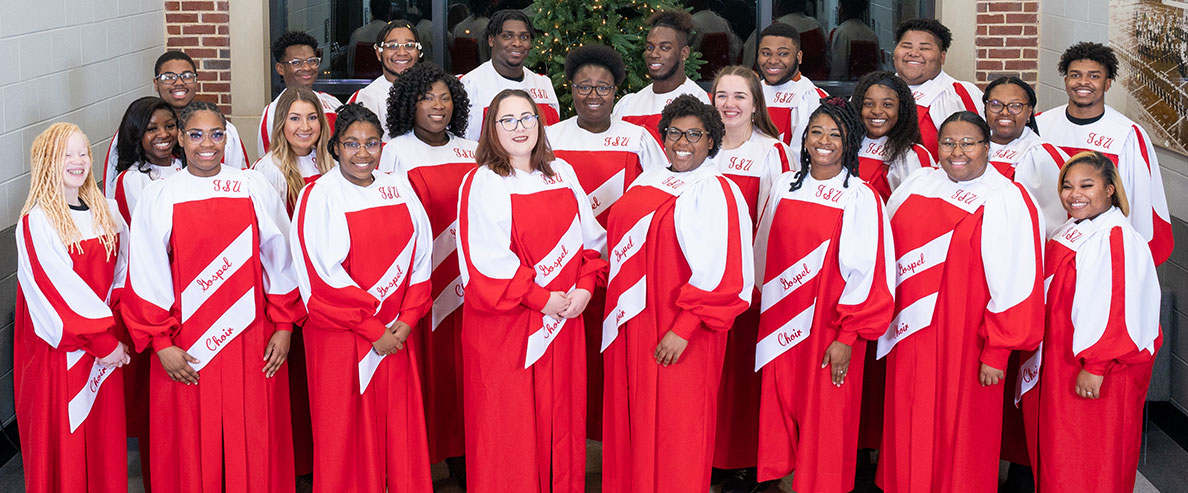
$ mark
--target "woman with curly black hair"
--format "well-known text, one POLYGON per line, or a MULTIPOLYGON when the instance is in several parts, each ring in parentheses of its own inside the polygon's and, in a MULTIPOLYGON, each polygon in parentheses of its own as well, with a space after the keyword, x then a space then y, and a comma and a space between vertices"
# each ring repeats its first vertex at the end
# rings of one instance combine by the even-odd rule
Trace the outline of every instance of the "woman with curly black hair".
POLYGON ((859 150, 859 176, 878 191, 884 201, 889 198, 894 189, 912 172, 918 169, 934 167, 934 158, 920 143, 920 128, 917 122, 917 108, 908 85, 892 72, 878 71, 867 74, 859 79, 850 101, 851 107, 858 113, 866 131, 859 150))
POLYGON ((753 287, 752 228, 746 209, 746 201, 736 185, 706 161, 717 153, 725 131, 717 110, 692 95, 680 95, 663 110, 657 130, 663 137, 670 166, 645 170, 609 213, 607 246, 611 264, 603 331, 606 394, 604 410, 603 492, 708 491, 717 416, 717 397, 721 379, 727 334, 735 318, 747 308, 753 287))
POLYGON ((865 130, 843 98, 828 98, 810 115, 803 142, 801 171, 784 173, 776 180, 759 225, 756 241, 756 272, 763 290, 755 368, 763 368, 758 443, 759 481, 775 480, 796 471, 793 488, 797 491, 842 492, 853 490, 866 341, 878 338, 890 323, 893 307, 894 262, 889 220, 878 192, 858 177, 857 149, 865 130))

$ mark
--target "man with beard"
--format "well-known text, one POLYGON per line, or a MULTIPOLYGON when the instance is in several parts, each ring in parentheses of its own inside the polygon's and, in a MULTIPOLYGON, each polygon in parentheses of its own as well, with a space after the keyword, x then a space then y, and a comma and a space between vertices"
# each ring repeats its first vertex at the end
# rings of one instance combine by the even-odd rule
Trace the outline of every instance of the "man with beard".
POLYGON ((762 84, 768 112, 780 133, 779 139, 789 145, 798 163, 804 130, 810 115, 820 104, 820 99, 829 96, 799 71, 803 56, 799 32, 791 26, 777 22, 768 26, 760 33, 757 60, 757 67, 762 78, 762 84))
POLYGON ((952 34, 948 28, 935 19, 916 18, 905 21, 896 28, 896 45, 893 52, 893 62, 896 74, 909 85, 917 104, 917 113, 921 134, 921 144, 934 156, 938 156, 938 133, 940 124, 953 113, 965 110, 983 115, 982 92, 974 83, 957 80, 942 71, 947 51, 951 44, 952 34))
MULTIPOLYGON (((291 31, 283 34, 273 43, 272 50, 277 74, 282 76, 286 87, 304 87, 312 90, 318 76, 321 59, 317 54, 318 44, 317 40, 309 34, 299 31, 291 31)), ((275 107, 280 94, 262 112, 258 138, 259 155, 264 156, 270 149, 270 141, 275 114, 275 107)), ((330 128, 324 131, 332 131, 336 115, 335 111, 343 104, 332 95, 318 91, 314 91, 318 96, 330 128)))
POLYGON ((1106 105, 1105 97, 1117 72, 1118 61, 1112 49, 1099 43, 1080 42, 1067 49, 1059 60, 1058 69, 1064 80, 1069 100, 1068 104, 1041 113, 1035 119, 1042 137, 1071 155, 1084 151, 1098 151, 1115 162, 1130 202, 1129 222, 1147 239, 1156 266, 1167 260, 1174 245, 1167 202, 1155 150, 1146 131, 1121 113, 1106 105))
POLYGON ((690 94, 707 104, 711 104, 708 94, 685 75, 685 62, 690 53, 689 41, 693 33, 694 25, 691 15, 683 11, 660 11, 650 17, 647 23, 651 26, 647 36, 644 55, 648 74, 653 83, 638 92, 623 96, 614 107, 613 116, 646 128, 660 144, 664 144, 657 128, 663 108, 675 98, 683 94, 690 94))
POLYGON ((491 52, 491 59, 460 78, 470 100, 469 122, 466 132, 466 139, 479 140, 483 120, 490 102, 503 89, 521 89, 527 92, 539 107, 544 123, 550 125, 559 121, 559 102, 549 76, 534 73, 524 68, 523 64, 532 46, 535 32, 529 17, 522 10, 504 9, 494 13, 486 26, 486 42, 491 52))

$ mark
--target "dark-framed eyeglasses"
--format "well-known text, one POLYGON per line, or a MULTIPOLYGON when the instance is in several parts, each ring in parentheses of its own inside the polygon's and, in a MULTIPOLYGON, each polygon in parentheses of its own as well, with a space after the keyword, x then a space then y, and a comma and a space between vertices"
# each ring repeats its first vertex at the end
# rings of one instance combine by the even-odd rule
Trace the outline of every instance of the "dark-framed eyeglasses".
POLYGON ((991 111, 995 113, 1001 113, 1004 108, 1012 115, 1017 115, 1023 112, 1024 107, 1028 106, 1028 103, 1018 102, 1004 103, 997 100, 992 100, 986 103, 986 107, 991 111))
POLYGON ((533 129, 537 124, 539 119, 538 115, 532 114, 530 115, 525 115, 520 118, 504 117, 498 120, 497 121, 504 130, 509 131, 515 131, 521 124, 524 129, 533 129))
POLYGON ((682 136, 690 143, 696 143, 705 135, 705 131, 700 129, 692 129, 684 130, 674 127, 668 127, 663 130, 666 140, 674 143, 679 141, 682 136))
POLYGON ((576 92, 581 95, 587 95, 591 94, 591 91, 595 91, 598 96, 607 96, 613 93, 615 89, 614 86, 602 84, 597 85, 581 84, 577 84, 573 86, 576 92))
POLYGON ((197 78, 197 74, 192 71, 186 71, 179 74, 172 72, 164 72, 153 77, 163 83, 171 83, 179 79, 181 79, 183 83, 187 83, 187 84, 195 82, 197 78))
POLYGON ((951 153, 955 148, 960 147, 963 152, 970 152, 974 150, 976 146, 988 142, 985 140, 974 140, 968 139, 960 141, 947 140, 939 142, 939 148, 942 152, 951 153))

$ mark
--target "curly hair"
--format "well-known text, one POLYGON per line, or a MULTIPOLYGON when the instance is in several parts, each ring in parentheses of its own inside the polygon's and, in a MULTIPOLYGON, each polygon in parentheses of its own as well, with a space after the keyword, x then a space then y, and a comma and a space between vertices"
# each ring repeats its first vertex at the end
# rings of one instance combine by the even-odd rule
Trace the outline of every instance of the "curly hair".
POLYGON ((682 47, 688 44, 694 33, 695 27, 691 14, 683 10, 661 10, 652 15, 646 20, 651 29, 658 27, 667 27, 675 30, 683 35, 682 47))
POLYGON ((983 94, 983 101, 984 105, 990 101, 990 94, 994 88, 1006 84, 1011 84, 1019 87, 1024 91, 1028 104, 1031 108, 1028 120, 1025 125, 1039 136, 1039 130, 1035 118, 1035 107, 1037 103, 1037 96, 1035 90, 1028 84, 1020 78, 1012 76, 1003 76, 994 80, 988 84, 983 94))
POLYGON ((773 22, 762 30, 759 34, 756 45, 761 42, 763 38, 770 36, 790 38, 799 51, 801 47, 801 37, 799 32, 793 27, 782 22, 773 22))
POLYGON ((664 107, 657 128, 661 136, 665 135, 667 129, 674 119, 687 116, 692 116, 700 119, 712 141, 707 158, 712 158, 718 154, 725 131, 724 125, 718 112, 714 107, 703 102, 693 95, 683 94, 674 99, 664 107))
POLYGON ((537 33, 530 18, 522 10, 514 9, 504 9, 495 12, 490 17, 485 30, 485 38, 490 39, 496 37, 503 29, 503 25, 509 21, 520 21, 525 24, 531 38, 535 39, 537 33))
POLYGON ((421 62, 409 68, 392 83, 387 101, 387 123, 390 137, 396 137, 412 130, 414 125, 417 104, 436 81, 441 81, 447 86, 453 105, 453 109, 446 132, 462 138, 467 128, 469 120, 469 98, 463 86, 458 79, 446 73, 442 68, 431 62, 421 62))
POLYGON ((913 18, 900 23, 895 30, 895 39, 897 44, 901 40, 906 32, 911 31, 919 31, 931 33, 938 40, 942 52, 947 51, 951 45, 952 39, 952 31, 938 20, 931 18, 913 18))
POLYGON ((318 43, 317 39, 303 31, 288 31, 283 34, 273 43, 271 48, 273 57, 276 63, 284 63, 285 52, 289 46, 310 46, 315 52, 318 48, 318 43))
POLYGON ((198 71, 196 65, 193 59, 188 55, 182 51, 170 50, 159 56, 156 61, 154 67, 154 76, 160 75, 162 66, 169 61, 180 60, 188 62, 194 72, 198 71))
MULTIPOLYGON (((137 170, 143 173, 148 173, 152 168, 152 164, 148 162, 142 143, 143 138, 153 114, 160 110, 168 111, 170 116, 174 118, 176 123, 177 118, 173 108, 167 101, 155 96, 149 96, 140 98, 132 102, 126 110, 122 118, 117 131, 118 138, 116 142, 116 148, 118 157, 115 169, 117 174, 136 165, 137 170)), ((176 158, 180 156, 180 150, 176 141, 172 152, 176 158)))
POLYGON ((368 123, 374 125, 376 130, 377 135, 382 136, 383 128, 376 114, 361 103, 350 103, 337 108, 334 130, 328 143, 330 153, 334 160, 339 161, 340 157, 337 151, 337 146, 340 142, 341 134, 345 132, 355 123, 368 123))
POLYGON ((886 152, 883 166, 888 166, 902 157, 912 150, 913 146, 921 142, 921 136, 917 119, 917 109, 914 98, 908 85, 900 78, 891 72, 883 71, 877 71, 866 74, 859 79, 851 96, 850 105, 861 121, 861 114, 864 98, 870 86, 879 85, 895 91, 898 101, 897 121, 887 134, 886 152))
POLYGON ((621 55, 611 47, 599 44, 592 44, 579 47, 572 50, 567 54, 564 65, 565 79, 573 83, 577 71, 586 66, 591 65, 604 68, 612 74, 616 86, 622 84, 626 77, 626 68, 621 55))
POLYGON ((1071 46, 1062 54, 1058 64, 1059 75, 1066 76, 1070 64, 1075 61, 1082 60, 1089 60, 1101 64, 1106 70, 1108 79, 1114 79, 1118 69, 1118 61, 1113 49, 1097 42, 1080 42, 1071 46))
MULTIPOLYGON (((821 104, 808 118, 809 126, 816 117, 823 115, 832 119, 842 132, 842 165, 847 174, 843 182, 843 187, 848 188, 848 179, 859 174, 858 152, 860 148, 865 131, 857 113, 840 97, 821 98, 821 104)), ((801 188, 805 179, 810 173, 811 161, 807 146, 807 139, 803 139, 801 153, 801 166, 795 177, 789 191, 795 191, 801 188)))
POLYGON ((404 19, 395 19, 387 22, 384 27, 377 35, 375 43, 378 45, 383 43, 390 32, 398 28, 404 28, 411 31, 414 41, 418 43, 422 42, 418 32, 414 25, 409 21, 404 19))

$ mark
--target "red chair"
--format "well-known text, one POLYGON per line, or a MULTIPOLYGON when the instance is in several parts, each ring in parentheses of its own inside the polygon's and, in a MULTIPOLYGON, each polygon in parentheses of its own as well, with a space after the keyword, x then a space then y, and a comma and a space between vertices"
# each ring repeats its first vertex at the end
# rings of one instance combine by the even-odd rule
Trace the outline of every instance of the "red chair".
POLYGON ((801 49, 803 53, 800 71, 812 80, 824 80, 828 78, 828 56, 826 52, 826 43, 824 31, 818 28, 810 31, 800 33, 801 41, 801 49))
POLYGON ((377 58, 375 52, 374 45, 366 42, 357 42, 354 48, 354 65, 352 69, 354 77, 372 79, 379 77, 383 73, 381 63, 377 58))
POLYGON ((458 74, 464 74, 469 72, 479 66, 479 47, 476 39, 465 37, 456 37, 450 51, 452 63, 452 72, 458 74))
POLYGON ((875 41, 853 40, 850 43, 850 54, 848 62, 848 79, 856 79, 868 73, 878 70, 880 66, 881 53, 878 45, 875 41))
POLYGON ((729 39, 726 33, 720 32, 713 32, 704 34, 700 49, 702 55, 702 59, 706 62, 700 67, 699 72, 703 80, 708 80, 713 78, 721 68, 728 66, 731 62, 730 57, 730 52, 729 39))

